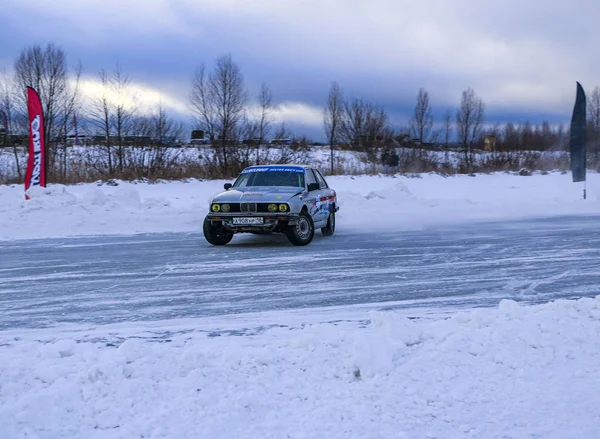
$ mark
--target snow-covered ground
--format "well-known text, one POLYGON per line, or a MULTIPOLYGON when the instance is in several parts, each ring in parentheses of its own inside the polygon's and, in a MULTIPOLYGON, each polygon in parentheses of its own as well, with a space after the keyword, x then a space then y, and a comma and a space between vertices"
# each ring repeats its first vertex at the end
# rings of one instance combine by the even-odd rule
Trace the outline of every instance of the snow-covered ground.
MULTIPOLYGON (((511 173, 480 174, 474 177, 462 175, 444 177, 438 174, 416 174, 414 178, 405 176, 337 176, 328 178, 328 182, 338 193, 340 208, 337 227, 345 230, 413 229, 428 225, 480 220, 513 219, 540 216, 579 214, 600 214, 600 174, 588 173, 588 200, 582 200, 582 183, 572 183, 570 174, 556 172, 545 175, 519 176, 511 173)), ((146 232, 199 231, 213 195, 223 190, 224 181, 207 181, 189 180, 184 182, 142 183, 120 182, 118 186, 99 185, 92 183, 67 186, 53 185, 33 192, 26 202, 22 185, 0 186, 0 239, 59 237, 90 234, 126 234, 146 232)))
MULTIPOLYGON (((157 438, 195 439, 278 438, 597 438, 600 433, 600 368, 600 297, 526 306, 505 300, 498 307, 449 313, 419 311, 313 310, 165 321, 94 325, 78 324, 40 329, 8 329, 0 332, 0 438, 76 439, 157 438)), ((487 175, 445 177, 428 173, 417 178, 398 176, 343 176, 327 178, 340 198, 338 230, 377 232, 460 222, 477 229, 475 221, 520 219, 525 217, 600 214, 600 176, 588 173, 588 200, 581 200, 582 184, 572 184, 570 174, 521 176, 501 173, 487 175)), ((199 231, 209 201, 225 181, 190 181, 149 184, 120 182, 118 186, 87 184, 51 187, 34 191, 30 201, 24 199, 22 186, 0 186, 0 240, 150 232, 199 231)), ((19 293, 1 287, 0 298, 19 293)), ((5 267, 0 259, 0 278, 5 267)))
POLYGON ((396 312, 374 312, 365 316, 371 323, 365 327, 344 322, 270 328, 254 335, 230 336, 202 332, 202 321, 189 321, 185 331, 171 331, 168 325, 79 329, 70 333, 55 333, 51 330, 0 334, 0 420, 3 438, 60 438, 81 439, 178 438, 244 439, 251 438, 546 438, 597 438, 600 431, 598 384, 600 377, 600 297, 523 307, 512 301, 503 301, 497 309, 475 310, 437 318, 410 319, 396 312))

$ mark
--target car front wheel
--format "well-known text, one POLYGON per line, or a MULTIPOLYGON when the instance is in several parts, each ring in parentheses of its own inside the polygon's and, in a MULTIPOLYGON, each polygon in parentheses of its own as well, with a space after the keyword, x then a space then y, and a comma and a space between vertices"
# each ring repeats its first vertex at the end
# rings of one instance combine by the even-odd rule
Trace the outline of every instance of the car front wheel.
POLYGON ((230 242, 233 237, 233 233, 227 231, 220 227, 215 226, 211 224, 210 220, 204 219, 203 230, 205 238, 210 244, 215 245, 225 245, 230 242))
POLYGON ((312 240, 314 236, 314 224, 312 219, 306 211, 302 211, 295 225, 291 226, 290 227, 287 233, 287 237, 292 244, 297 246, 301 246, 309 244, 312 240))

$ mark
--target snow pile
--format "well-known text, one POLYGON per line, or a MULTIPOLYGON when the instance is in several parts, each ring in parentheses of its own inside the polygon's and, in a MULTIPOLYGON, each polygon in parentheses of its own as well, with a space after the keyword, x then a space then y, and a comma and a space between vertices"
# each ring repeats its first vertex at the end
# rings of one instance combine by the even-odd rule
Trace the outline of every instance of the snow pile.
POLYGON ((50 185, 46 188, 31 188, 28 194, 31 199, 26 201, 22 186, 0 186, 0 239, 40 238, 103 234, 128 234, 154 232, 199 231, 209 202, 213 194, 222 190, 223 182, 201 182, 194 179, 191 183, 179 182, 159 184, 120 182, 115 185, 81 184, 72 186, 50 185))
MULTIPOLYGON (((337 225, 339 233, 363 231, 412 229, 442 223, 483 220, 516 219, 526 217, 579 214, 600 214, 600 175, 592 172, 588 178, 588 200, 582 200, 582 185, 572 183, 570 174, 553 173, 546 175, 537 174, 525 177, 512 174, 498 173, 472 177, 464 175, 447 177, 436 174, 425 174, 409 176, 344 176, 328 177, 328 183, 337 191, 340 208, 337 225)), ((175 182, 145 183, 116 182, 116 186, 106 184, 50 185, 47 189, 33 190, 29 201, 25 201, 22 185, 0 186, 0 240, 26 238, 105 234, 126 234, 152 232, 199 232, 210 201, 215 194, 222 191, 224 180, 210 181, 188 180, 175 182)))
POLYGON ((596 438, 600 429, 598 383, 600 379, 600 297, 525 307, 506 300, 497 308, 458 313, 448 318, 410 319, 391 312, 370 314, 371 324, 361 328, 350 322, 313 324, 298 328, 276 327, 254 336, 213 336, 193 330, 197 322, 190 323, 188 330, 173 334, 140 334, 123 341, 117 329, 96 331, 81 329, 79 340, 61 338, 62 333, 44 334, 53 340, 40 340, 40 333, 1 333, 0 347, 0 422, 5 438, 209 438, 213 439, 258 438, 497 438, 501 437, 596 438), (102 340, 97 334, 110 332, 110 340, 102 340))
POLYGON ((337 227, 342 230, 344 226, 369 229, 378 228, 406 229, 424 226, 472 221, 503 220, 566 215, 589 214, 595 215, 600 213, 600 174, 588 174, 588 200, 582 200, 582 185, 572 183, 570 174, 555 173, 545 175, 539 173, 526 177, 505 173, 447 176, 436 174, 416 174, 405 176, 343 176, 334 178, 331 185, 338 190, 341 209, 337 227))

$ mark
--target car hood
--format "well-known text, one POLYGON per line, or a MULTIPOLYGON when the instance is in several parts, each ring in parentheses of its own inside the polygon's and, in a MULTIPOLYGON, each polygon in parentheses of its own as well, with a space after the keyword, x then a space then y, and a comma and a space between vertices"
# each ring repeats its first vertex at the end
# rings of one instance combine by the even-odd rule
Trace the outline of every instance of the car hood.
POLYGON ((232 188, 229 190, 220 193, 213 198, 212 202, 225 203, 252 202, 285 202, 287 201, 296 195, 303 192, 303 188, 293 187, 272 187, 248 187, 232 188))

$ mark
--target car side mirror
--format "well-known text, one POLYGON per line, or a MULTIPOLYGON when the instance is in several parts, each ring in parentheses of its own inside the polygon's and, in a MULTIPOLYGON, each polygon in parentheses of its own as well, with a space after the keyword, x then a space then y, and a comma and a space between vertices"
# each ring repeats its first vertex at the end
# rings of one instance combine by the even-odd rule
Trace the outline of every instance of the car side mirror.
POLYGON ((225 183, 224 185, 224 189, 227 190, 229 190, 232 186, 232 184, 230 183, 225 183))
POLYGON ((318 190, 320 187, 318 183, 309 183, 308 186, 308 191, 311 192, 311 191, 318 190))

